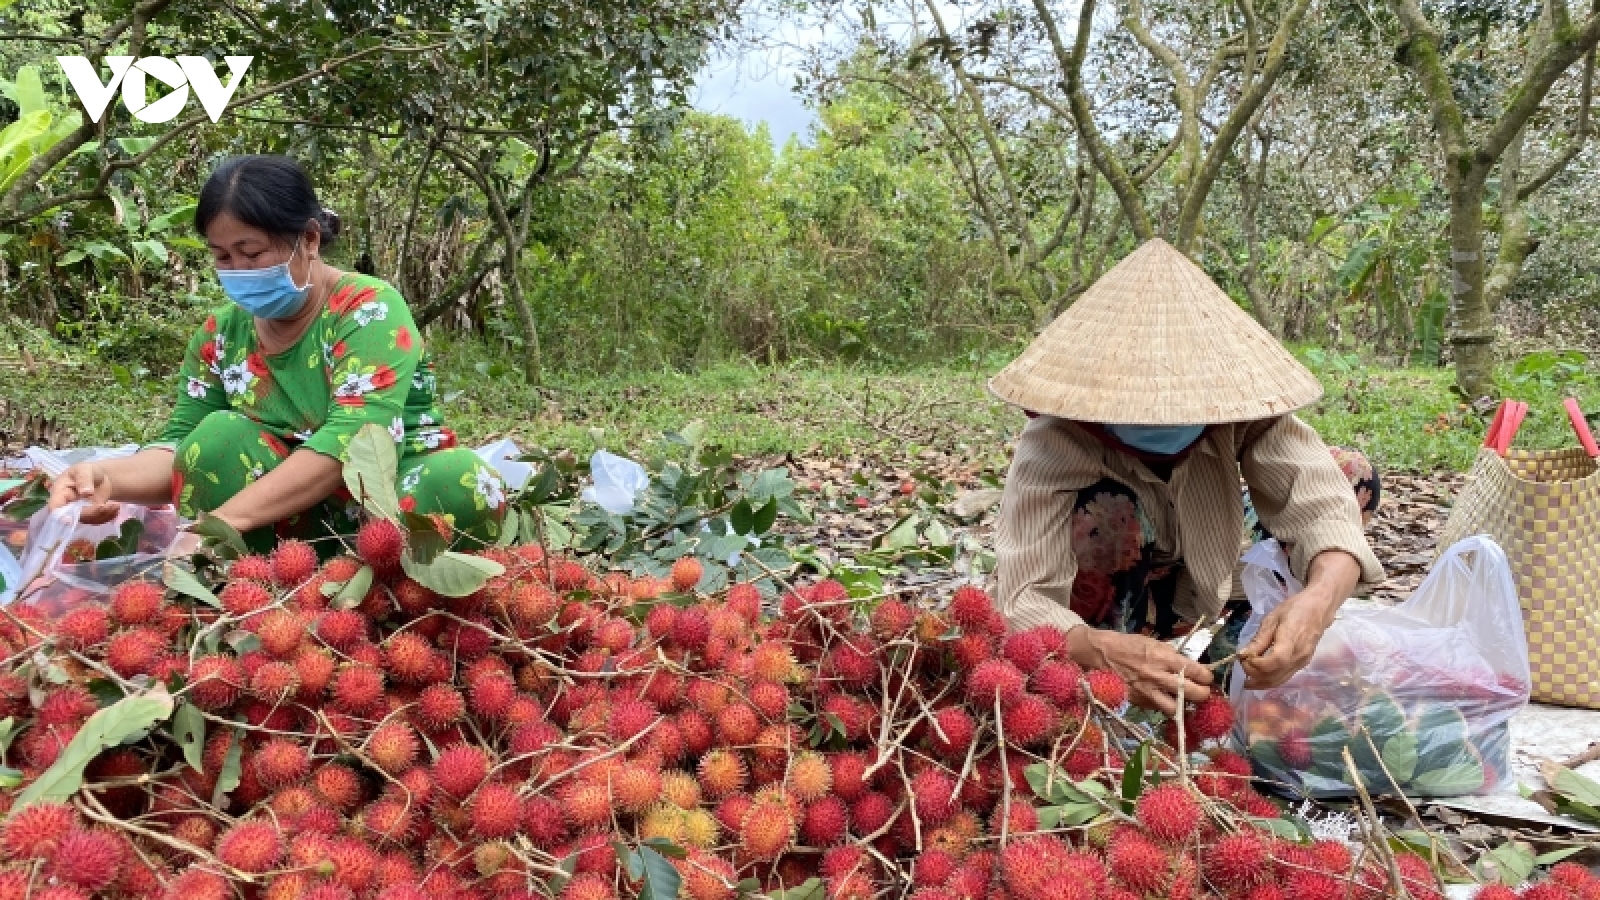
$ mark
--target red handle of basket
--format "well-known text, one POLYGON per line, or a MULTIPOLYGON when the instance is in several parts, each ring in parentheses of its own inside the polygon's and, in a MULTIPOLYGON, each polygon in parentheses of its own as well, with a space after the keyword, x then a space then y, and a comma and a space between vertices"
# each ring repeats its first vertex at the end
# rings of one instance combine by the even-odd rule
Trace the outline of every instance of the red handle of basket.
POLYGON ((1498 434, 1503 425, 1509 406, 1515 401, 1503 400, 1498 407, 1494 416, 1487 430, 1482 447, 1488 449, 1495 449, 1497 445, 1498 434))
POLYGON ((1498 455, 1504 456, 1508 451, 1526 417, 1529 408, 1527 403, 1517 401, 1511 401, 1512 405, 1497 437, 1495 450, 1498 455))
POLYGON ((1564 403, 1569 419, 1581 445, 1591 458, 1600 458, 1600 449, 1581 409, 1576 398, 1568 397, 1564 403))

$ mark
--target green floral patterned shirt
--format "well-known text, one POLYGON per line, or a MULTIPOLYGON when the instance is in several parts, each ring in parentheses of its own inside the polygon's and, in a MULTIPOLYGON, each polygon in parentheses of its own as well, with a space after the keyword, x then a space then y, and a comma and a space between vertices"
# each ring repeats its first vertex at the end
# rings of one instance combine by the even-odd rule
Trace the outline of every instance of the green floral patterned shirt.
POLYGON ((341 276, 321 313, 291 349, 272 355, 261 354, 253 316, 233 303, 213 313, 188 345, 176 407, 156 445, 176 446, 210 413, 228 409, 248 417, 279 438, 286 452, 302 446, 340 460, 351 438, 366 424, 375 423, 386 428, 407 455, 456 446, 455 434, 442 426, 435 404, 436 378, 407 304, 394 287, 374 277, 350 273, 341 276))

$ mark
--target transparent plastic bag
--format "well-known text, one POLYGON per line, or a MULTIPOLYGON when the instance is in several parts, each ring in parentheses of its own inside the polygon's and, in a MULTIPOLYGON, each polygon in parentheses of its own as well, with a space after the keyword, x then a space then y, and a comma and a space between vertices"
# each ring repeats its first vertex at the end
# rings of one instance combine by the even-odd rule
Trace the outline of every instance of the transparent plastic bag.
POLYGON ((27 546, 20 565, 19 587, 27 600, 54 617, 83 604, 104 604, 115 585, 158 569, 177 536, 180 519, 170 507, 150 508, 133 504, 121 504, 116 519, 96 526, 79 523, 85 503, 81 500, 55 509, 42 509, 30 520, 27 546), (107 558, 94 558, 104 540, 133 534, 127 527, 128 522, 138 522, 138 536, 131 552, 107 558))
MULTIPOLYGON (((1403 792, 1409 796, 1457 796, 1493 792, 1510 775, 1510 718, 1528 703, 1531 678, 1521 612, 1510 568, 1500 547, 1488 536, 1475 536, 1448 547, 1410 599, 1398 607, 1346 607, 1321 640, 1312 661, 1285 684, 1266 691, 1243 690, 1244 673, 1236 666, 1232 685, 1240 738, 1259 776, 1317 798, 1354 794, 1343 752, 1347 750, 1365 787, 1374 794, 1403 792)), ((1261 620, 1280 602, 1300 590, 1277 543, 1268 541, 1247 552, 1242 580, 1253 611, 1241 635, 1241 646, 1258 631, 1261 620)))
POLYGON ((600 450, 592 455, 590 468, 593 484, 581 491, 581 499, 595 504, 615 515, 624 515, 632 511, 637 494, 649 486, 649 476, 645 469, 635 461, 600 450))

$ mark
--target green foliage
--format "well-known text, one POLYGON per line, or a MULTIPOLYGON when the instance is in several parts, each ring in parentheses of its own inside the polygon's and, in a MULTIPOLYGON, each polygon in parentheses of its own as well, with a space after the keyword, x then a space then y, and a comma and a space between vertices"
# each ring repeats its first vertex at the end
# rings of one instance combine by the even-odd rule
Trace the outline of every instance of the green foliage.
POLYGON ((105 749, 138 739, 173 713, 173 697, 162 688, 147 693, 127 696, 91 715, 61 752, 56 761, 18 796, 12 812, 41 801, 62 801, 72 796, 81 787, 84 769, 105 749))

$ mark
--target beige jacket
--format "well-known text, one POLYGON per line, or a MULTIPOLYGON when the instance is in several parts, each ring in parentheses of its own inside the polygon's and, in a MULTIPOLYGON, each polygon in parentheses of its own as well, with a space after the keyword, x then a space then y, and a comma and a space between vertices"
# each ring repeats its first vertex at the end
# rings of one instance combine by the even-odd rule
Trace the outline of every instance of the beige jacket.
POLYGON ((1185 561, 1174 609, 1184 621, 1195 622, 1220 612, 1229 597, 1245 524, 1238 481, 1242 473, 1261 521, 1288 548, 1293 572, 1304 581, 1310 561, 1325 549, 1345 550, 1361 563, 1363 585, 1369 588, 1384 580, 1384 570, 1365 539, 1358 505, 1348 481, 1315 431, 1292 415, 1274 419, 1213 427, 1164 482, 1138 459, 1108 447, 1070 421, 1043 416, 1031 420, 1019 440, 1004 492, 996 537, 1000 608, 1014 628, 1050 624, 1068 629, 1083 622, 1069 607, 1076 570, 1070 520, 1076 491, 1108 477, 1129 487, 1154 527, 1158 554, 1164 559, 1185 561))

